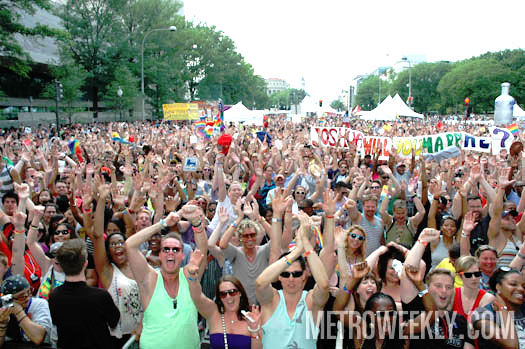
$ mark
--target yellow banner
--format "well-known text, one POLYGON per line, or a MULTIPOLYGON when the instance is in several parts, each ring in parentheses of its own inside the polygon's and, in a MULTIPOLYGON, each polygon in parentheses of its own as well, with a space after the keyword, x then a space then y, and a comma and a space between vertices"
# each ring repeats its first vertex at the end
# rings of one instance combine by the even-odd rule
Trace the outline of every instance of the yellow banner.
POLYGON ((163 108, 164 120, 199 120, 199 113, 198 104, 194 103, 174 103, 172 104, 163 104, 163 108))

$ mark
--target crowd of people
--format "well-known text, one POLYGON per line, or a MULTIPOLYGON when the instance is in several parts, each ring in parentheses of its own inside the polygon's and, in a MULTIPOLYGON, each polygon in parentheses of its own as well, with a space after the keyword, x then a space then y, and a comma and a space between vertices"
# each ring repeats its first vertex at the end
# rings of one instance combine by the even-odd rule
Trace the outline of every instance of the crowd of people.
MULTIPOLYGON (((192 124, 163 122, 74 125, 58 130, 44 126, 4 130, 0 136, 0 187, 2 232, 0 246, 0 344, 19 349, 27 345, 55 348, 201 348, 278 348, 421 348, 525 348, 524 268, 525 154, 503 150, 496 155, 462 151, 434 160, 421 156, 400 157, 394 149, 387 160, 379 160, 379 153, 364 156, 354 147, 320 147, 310 142, 310 128, 318 123, 315 117, 296 124, 282 118, 268 119, 264 126, 226 125, 222 133, 207 139, 192 124)), ((459 131, 483 137, 488 129, 472 123, 447 124, 405 120, 387 123, 352 120, 349 124, 337 119, 326 121, 333 126, 345 126, 368 135, 405 137, 459 131)))

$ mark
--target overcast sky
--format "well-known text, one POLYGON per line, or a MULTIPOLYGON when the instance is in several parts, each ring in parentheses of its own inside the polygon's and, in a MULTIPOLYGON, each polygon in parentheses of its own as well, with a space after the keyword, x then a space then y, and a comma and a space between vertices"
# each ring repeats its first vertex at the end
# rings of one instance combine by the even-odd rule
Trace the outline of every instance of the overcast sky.
POLYGON ((368 0, 325 0, 321 1, 277 0, 256 1, 250 0, 184 0, 185 19, 214 25, 235 41, 238 50, 254 68, 256 73, 266 78, 273 77, 286 79, 293 87, 300 87, 301 76, 305 78, 307 92, 315 99, 319 98, 330 101, 338 96, 342 89, 346 89, 355 75, 369 73, 379 66, 391 65, 406 55, 424 55, 429 62, 441 60, 454 61, 472 57, 490 51, 521 48, 525 46, 525 0, 498 1, 444 0, 439 1, 419 0, 390 1, 368 0))

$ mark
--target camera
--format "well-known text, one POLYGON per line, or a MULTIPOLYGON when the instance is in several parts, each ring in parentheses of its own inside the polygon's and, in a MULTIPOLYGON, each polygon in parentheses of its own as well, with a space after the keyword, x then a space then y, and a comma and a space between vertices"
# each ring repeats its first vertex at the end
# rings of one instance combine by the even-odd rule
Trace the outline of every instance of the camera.
POLYGON ((13 306, 13 296, 10 294, 8 294, 0 297, 0 308, 8 308, 13 306))

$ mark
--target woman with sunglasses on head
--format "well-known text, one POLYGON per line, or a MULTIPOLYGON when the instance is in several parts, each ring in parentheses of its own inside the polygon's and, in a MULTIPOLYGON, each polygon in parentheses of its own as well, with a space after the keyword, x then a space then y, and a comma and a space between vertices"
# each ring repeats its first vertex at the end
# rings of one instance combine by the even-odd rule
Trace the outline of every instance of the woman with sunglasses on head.
POLYGON ((184 273, 187 278, 191 297, 200 314, 205 318, 208 323, 210 334, 210 348, 215 349, 224 348, 239 349, 262 348, 262 343, 260 331, 260 313, 257 306, 252 306, 250 313, 248 298, 244 289, 240 281, 232 275, 227 275, 222 277, 217 284, 215 294, 215 302, 205 295, 198 280, 199 268, 204 257, 198 248, 191 255, 189 263, 184 269, 184 273))
POLYGON ((455 289, 455 294, 454 299, 453 310, 464 317, 469 320, 473 311, 479 307, 483 307, 490 303, 494 300, 494 296, 487 292, 480 289, 481 274, 482 274, 479 268, 479 263, 476 257, 470 256, 462 256, 456 261, 455 266, 456 271, 461 278, 464 286, 455 289))
POLYGON ((116 224, 109 222, 105 224, 104 210, 106 201, 110 193, 110 186, 101 184, 98 189, 98 198, 95 211, 94 222, 91 222, 91 200, 84 200, 83 205, 84 219, 86 227, 86 233, 93 242, 95 266, 101 286, 109 292, 121 314, 118 325, 109 331, 115 340, 115 347, 122 347, 133 333, 140 332, 143 310, 140 299, 138 286, 129 264, 125 247, 126 235, 116 224), (106 233, 107 239, 103 240, 106 233))
POLYGON ((525 293, 523 285, 524 281, 522 274, 518 271, 509 267, 500 267, 494 273, 489 282, 491 288, 496 294, 494 301, 486 306, 478 308, 472 315, 471 319, 474 329, 479 331, 479 348, 493 348, 496 346, 504 348, 523 348, 525 345, 525 312, 524 301, 525 293))

